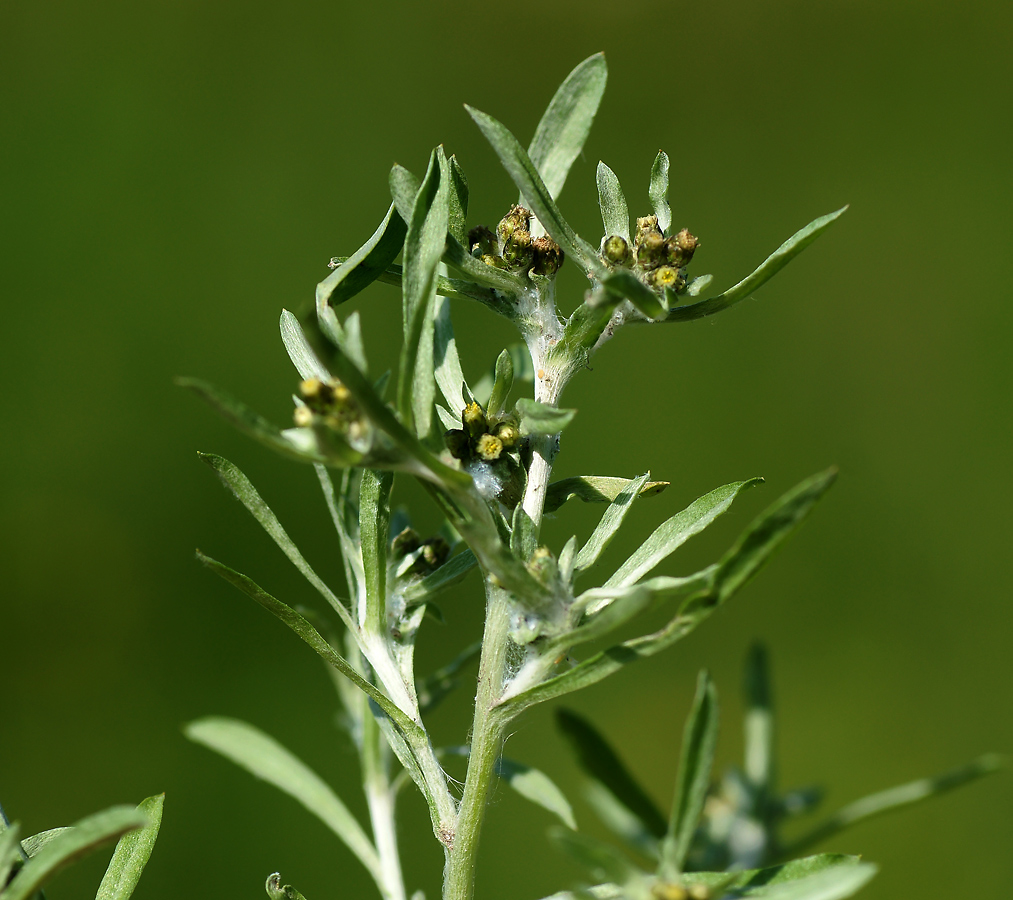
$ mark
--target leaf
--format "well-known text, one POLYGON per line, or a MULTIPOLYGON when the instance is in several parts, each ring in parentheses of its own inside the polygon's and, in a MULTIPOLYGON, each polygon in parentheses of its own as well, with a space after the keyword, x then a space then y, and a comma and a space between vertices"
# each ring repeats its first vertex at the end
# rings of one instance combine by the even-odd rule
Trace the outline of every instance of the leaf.
POLYGON ((350 299, 378 278, 395 259, 401 251, 405 239, 406 227, 401 217, 396 214, 392 204, 380 225, 366 243, 348 258, 325 279, 316 286, 316 304, 318 311, 323 307, 336 306, 350 299))
POLYGON ((198 560, 277 617, 326 661, 358 687, 403 730, 421 734, 421 727, 414 719, 389 697, 363 678, 346 659, 337 652, 303 616, 265 591, 250 578, 205 555, 198 550, 196 554, 198 560))
MULTIPOLYGON (((524 343, 516 343, 509 346, 505 350, 510 354, 515 383, 530 383, 534 381, 535 374, 529 350, 524 343)), ((473 393, 475 398, 480 404, 487 406, 491 395, 496 376, 496 363, 478 380, 474 387, 473 393)))
POLYGON ((460 674, 464 667, 479 656, 482 648, 482 642, 478 641, 470 645, 449 663, 441 668, 418 683, 416 688, 421 712, 425 714, 437 706, 447 694, 457 686, 460 674))
POLYGON ((450 302, 444 298, 438 300, 435 322, 435 342, 434 357, 436 381, 452 411, 456 410, 458 416, 466 405, 463 389, 466 384, 458 353, 453 327, 450 316, 450 302))
POLYGON ((576 535, 573 535, 565 544, 559 555, 558 562, 558 567, 562 581, 566 584, 572 585, 573 579, 573 574, 576 552, 576 535))
POLYGON ((561 191, 572 163, 580 153, 600 104, 607 80, 607 68, 604 54, 598 53, 583 61, 570 73, 556 92, 540 121, 528 151, 531 160, 552 198, 557 197, 561 191))
POLYGON ((435 389, 433 353, 434 349, 434 327, 437 268, 444 251, 448 226, 450 189, 448 165, 441 149, 432 152, 426 176, 416 196, 404 245, 403 308, 404 343, 401 354, 397 404, 402 420, 414 428, 419 437, 428 436, 431 427, 435 389))
POLYGON ((668 309, 655 292, 643 282, 629 269, 618 267, 602 277, 601 282, 606 293, 618 298, 629 300, 637 310, 654 321, 663 321, 668 314, 668 309))
POLYGON ((628 244, 631 244, 629 215, 627 203, 616 174, 603 162, 599 161, 597 169, 597 184, 605 237, 619 234, 628 244))
MULTIPOLYGON (((274 873, 268 877, 265 887, 269 900, 307 900, 296 888, 291 885, 282 885, 280 873, 274 873)), ((382 892, 384 889, 382 883, 380 886, 382 892)))
POLYGON ((530 158, 508 129, 492 117, 467 105, 466 108, 496 152, 508 173, 520 191, 526 206, 532 210, 546 231, 567 254, 589 273, 601 277, 606 271, 596 252, 587 242, 580 238, 562 217, 549 190, 543 182, 530 158))
POLYGON ((661 846, 661 858, 658 870, 659 877, 673 882, 680 877, 707 797, 718 732, 718 711, 716 690, 707 672, 702 670, 698 678, 696 695, 684 732, 676 794, 669 826, 661 846))
POLYGON ((587 784, 584 794, 585 799, 602 823, 629 846, 650 859, 658 859, 658 838, 648 830, 640 818, 635 815, 598 781, 592 781, 587 784))
POLYGON ((636 498, 641 494, 650 476, 650 471, 629 482, 605 511, 595 530, 577 555, 574 566, 574 572, 579 573, 591 567, 610 543, 636 498))
POLYGON ((495 376, 493 386, 487 408, 488 416, 496 418, 500 417, 506 409, 506 404, 513 385, 514 376, 512 356, 508 350, 504 349, 497 358, 495 365, 495 376))
POLYGON ((404 594, 405 601, 410 604, 427 601, 460 582, 477 564, 477 560, 472 551, 467 549, 452 557, 440 567, 405 589, 404 594))
POLYGON ((144 827, 148 824, 148 818, 144 813, 130 806, 115 806, 84 818, 62 833, 44 847, 24 865, 3 893, 3 900, 28 900, 56 873, 101 846, 117 839, 127 832, 144 827))
POLYGON ((455 155, 448 159, 450 180, 448 231, 461 245, 466 245, 467 239, 467 227, 466 222, 469 199, 469 191, 467 179, 455 155))
POLYGON ((577 411, 573 409, 562 409, 544 404, 528 398, 522 398, 517 401, 516 409, 520 419, 520 430, 524 435, 539 434, 557 434, 571 422, 577 411))
POLYGON ((530 516, 525 511, 519 503, 514 510, 512 520, 510 545, 514 556, 525 563, 530 559, 536 548, 538 535, 538 530, 530 516))
POLYGON ((760 869, 752 869, 732 873, 729 879, 729 872, 690 872, 683 875, 683 882, 688 885, 699 885, 710 888, 720 884, 725 889, 744 891, 749 895, 756 890, 781 884, 794 882, 829 870, 854 867, 860 864, 861 857, 834 853, 828 853, 797 859, 781 864, 760 869))
POLYGON ((328 826, 366 868, 378 884, 382 886, 382 872, 376 849, 353 815, 328 785, 314 772, 273 738, 246 722, 224 717, 207 717, 190 722, 183 730, 188 738, 217 752, 257 777, 273 785, 296 800, 328 826))
POLYGON ((61 834, 69 829, 69 827, 57 827, 25 838, 21 843, 22 848, 28 857, 32 857, 61 834))
POLYGON ((658 808, 627 769, 611 746, 590 722, 572 711, 562 708, 556 710, 556 724, 577 755, 581 768, 636 817, 651 834, 659 838, 665 834, 666 822, 658 808))
MULTIPOLYGON (((546 513, 554 512, 570 499, 575 497, 587 503, 598 502, 606 503, 614 501, 627 485, 631 484, 635 479, 601 476, 575 476, 551 483, 547 489, 544 509, 546 513)), ((669 486, 670 482, 659 481, 645 483, 639 496, 645 497, 659 494, 669 486)))
POLYGON ((667 196, 669 184, 669 157, 663 150, 659 152, 652 166, 649 190, 649 198, 653 207, 658 220, 658 226, 663 234, 668 234, 672 220, 671 210, 667 200, 667 196))
POLYGON ((0 820, 0 897, 3 893, 3 886, 7 884, 8 879, 13 868, 22 858, 21 853, 25 852, 19 842, 20 824, 16 822, 5 828, 0 820))
POLYGON ((652 534, 605 583, 604 587, 631 585, 656 566, 690 538, 704 529, 729 508, 740 493, 762 482, 762 478, 753 478, 745 481, 728 484, 709 493, 663 523, 652 534))
POLYGON ((325 382, 329 380, 331 376, 310 345, 297 318, 287 310, 283 309, 280 318, 280 329, 283 342, 290 359, 300 375, 301 379, 317 378, 325 382))
POLYGON ((832 867, 797 880, 770 884, 744 890, 743 896, 751 898, 764 898, 764 900, 841 900, 854 894, 863 887, 877 873, 877 867, 867 863, 857 863, 853 865, 832 867))
POLYGON ((549 811, 571 829, 576 830, 576 824, 571 806, 565 796, 555 783, 541 771, 519 762, 500 757, 496 766, 497 775, 506 781, 518 794, 549 811))
POLYGON ((316 573, 302 555, 273 512, 240 469, 224 458, 213 454, 198 453, 199 458, 213 469, 224 484, 243 505, 304 577, 336 611, 347 628, 355 634, 357 629, 346 607, 316 573))
POLYGON ((126 900, 133 894, 152 852, 159 832, 165 795, 164 793, 147 798, 137 808, 148 817, 148 824, 136 831, 131 831, 120 838, 97 892, 95 900, 126 900))
POLYGON ((751 274, 734 286, 723 293, 711 298, 689 305, 677 307, 669 312, 666 322, 687 321, 711 315, 725 310, 747 298, 770 279, 798 254, 807 247, 847 210, 846 206, 836 211, 818 218, 789 238, 751 274))
POLYGON ((845 806, 809 832, 791 843, 785 853, 795 853, 820 842, 832 835, 859 822, 881 814, 905 807, 954 789, 1003 768, 1002 758, 994 754, 987 754, 970 763, 933 777, 916 780, 863 798, 845 806))
POLYGON ((774 719, 767 650, 758 642, 750 648, 746 669, 745 690, 746 710, 744 727, 745 747, 744 774, 754 793, 753 815, 762 822, 767 822, 770 817, 769 805, 775 798, 774 719))
POLYGON ((364 468, 360 482, 359 509, 360 543, 365 586, 365 616, 361 619, 364 630, 374 636, 386 635, 388 630, 386 611, 387 583, 387 556, 390 515, 390 495, 393 484, 393 474, 364 468))
POLYGON ((643 878, 642 874, 625 855, 609 845, 583 834, 556 826, 549 831, 549 836, 558 846, 572 857, 596 879, 605 879, 624 886, 640 882, 643 878))

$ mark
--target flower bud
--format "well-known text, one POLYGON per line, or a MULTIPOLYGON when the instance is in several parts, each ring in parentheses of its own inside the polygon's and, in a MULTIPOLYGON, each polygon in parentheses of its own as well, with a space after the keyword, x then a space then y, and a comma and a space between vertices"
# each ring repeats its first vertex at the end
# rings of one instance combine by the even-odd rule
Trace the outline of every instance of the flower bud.
POLYGON ((494 433, 495 437, 499 439, 504 449, 510 450, 516 447, 519 442, 521 437, 519 429, 512 422, 503 422, 496 426, 494 433))
POLYGON ((527 270, 531 266, 534 257, 533 242, 530 233, 526 230, 516 229, 512 233, 509 239, 504 242, 503 251, 503 258, 509 267, 527 270))
POLYGON ((480 258, 486 255, 497 255, 499 249, 497 239, 491 230, 485 226, 476 226, 468 232, 468 249, 473 257, 480 258))
POLYGON ((306 406, 297 406, 294 411, 293 416, 295 425, 299 427, 308 427, 312 425, 314 416, 312 410, 306 406))
POLYGON ((651 887, 651 896, 657 900, 686 900, 689 895, 686 889, 677 884, 661 882, 658 882, 651 887))
POLYGON ((505 245, 516 231, 529 232, 529 222, 532 215, 530 211, 516 204, 497 226, 497 231, 501 244, 505 245))
POLYGON ((306 400, 311 401, 322 399, 322 394, 326 388, 320 379, 314 377, 302 381, 299 386, 300 395, 306 400))
POLYGON ((444 539, 440 537, 434 537, 423 541, 421 546, 422 552, 422 558, 430 569, 434 569, 443 564, 449 555, 450 551, 450 547, 444 539))
POLYGON ((470 402, 462 412, 462 423, 466 431, 475 439, 487 431, 488 424, 485 413, 477 402, 470 402))
POLYGON ((654 232, 659 233, 657 215, 637 218, 637 227, 635 235, 635 244, 638 248, 647 234, 654 232))
POLYGON ((547 236, 543 236, 533 241, 532 247, 534 256, 533 269, 535 274, 548 277, 556 274, 564 260, 564 253, 557 243, 547 236))
POLYGON ((445 444, 453 457, 460 460, 464 460, 468 458, 470 451, 470 439, 468 433, 463 430, 450 430, 445 432, 444 437, 445 444))
POLYGON ((533 553, 527 567, 530 572, 544 585, 549 586, 558 576, 558 567, 556 559, 547 547, 540 546, 533 553))
POLYGON ((478 440, 476 446, 476 452, 483 460, 492 461, 499 459, 503 451, 504 447, 501 439, 491 434, 483 434, 478 440))
POLYGON ((644 233, 637 249, 637 261, 643 268, 653 268, 663 263, 666 257, 665 240, 659 231, 653 230, 644 233))
POLYGON ((704 884, 695 884, 690 886, 688 890, 691 900, 709 900, 711 894, 709 889, 704 884))
POLYGON ((629 266, 632 262, 632 253, 626 240, 622 237, 618 235, 612 235, 604 239, 602 246, 602 256, 606 262, 614 265, 629 266))
POLYGON ((392 540, 391 547, 392 555, 397 558, 403 557, 413 552, 419 548, 420 544, 420 540, 418 535, 412 528, 408 527, 403 530, 392 540))
POLYGON ((673 291, 677 291, 685 286, 685 280, 681 275, 678 269, 668 265, 663 265, 648 273, 647 278, 647 282, 650 286, 660 290, 667 288, 673 291))
POLYGON ((699 244, 698 238, 690 233, 688 229, 684 228, 671 239, 670 256, 673 265, 680 267, 686 266, 691 260, 699 244))

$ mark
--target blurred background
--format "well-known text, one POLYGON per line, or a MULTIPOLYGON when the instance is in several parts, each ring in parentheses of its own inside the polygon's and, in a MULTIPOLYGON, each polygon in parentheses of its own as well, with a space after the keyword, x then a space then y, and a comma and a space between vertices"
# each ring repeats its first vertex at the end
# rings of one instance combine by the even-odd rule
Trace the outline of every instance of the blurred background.
MULTIPOLYGON (((293 801, 181 737, 181 724, 208 712, 245 718, 282 739, 359 810, 353 754, 335 727, 336 699, 319 661, 280 625, 192 560, 195 545, 246 573, 286 601, 313 603, 309 588, 195 456, 197 449, 223 453, 246 471, 321 571, 337 580, 341 565, 312 472, 238 436, 171 379, 184 373, 214 381, 276 420, 287 420, 295 379, 276 332, 280 308, 303 309, 332 256, 349 254, 370 235, 388 207, 387 172, 395 160, 420 174, 435 143, 457 153, 471 181, 471 224, 496 222, 517 194, 461 103, 490 111, 526 143, 557 84, 585 56, 605 50, 611 78, 594 130, 560 197, 564 215, 593 242, 601 233, 593 171, 603 158, 621 178, 634 216, 646 214, 649 169, 659 146, 672 156, 674 219, 703 240, 692 270, 727 288, 809 220, 850 202, 848 214, 751 301, 711 320, 621 332, 562 398, 581 412, 565 436, 557 474, 635 475, 648 469, 673 487, 636 508, 601 566, 616 564, 658 523, 716 485, 759 474, 768 481, 661 569, 679 575, 715 558, 759 510, 808 474, 837 463, 841 481, 775 563, 725 610, 678 647, 573 698, 570 705, 596 721, 666 809, 696 670, 710 667, 724 703, 720 764, 740 758, 741 664, 753 639, 769 644, 776 678, 783 783, 828 785, 828 810, 870 791, 948 768, 988 750, 1013 751, 1010 594, 1011 280, 1009 241, 1013 7, 1006 2, 719 0, 703 4, 629 2, 290 4, 36 0, 0 5, 0 94, 2 98, 3 440, 0 456, 0 643, 6 676, 0 723, 0 800, 30 833, 166 790, 164 829, 137 897, 262 897, 264 877, 277 869, 310 898, 374 896, 352 856, 293 801)), ((1008 773, 838 837, 820 849, 862 853, 883 868, 863 897, 999 896, 1012 879, 1013 782, 1008 773)), ((550 816, 500 789, 482 843, 479 898, 535 898, 572 883, 579 873, 542 838, 550 816)), ((572 759, 543 708, 519 721, 508 754, 547 771, 575 801, 579 824, 598 835, 572 759)), ((441 664, 479 633, 481 604, 474 578, 442 604, 448 625, 427 624, 418 653, 422 672, 441 664)), ((437 897, 441 859, 418 796, 407 797, 402 838, 409 885, 437 897)), ((400 334, 397 291, 378 284, 356 299, 376 372, 395 359, 400 334)), ((475 379, 515 335, 478 307, 454 309, 467 372, 475 379)), ((573 503, 546 526, 551 546, 590 533, 602 509, 573 503)), ((438 741, 464 742, 471 683, 431 717, 438 741)), ((50 900, 88 895, 105 863, 94 859, 52 884, 50 900)), ((437 522, 424 497, 404 486, 396 499, 413 505, 424 528, 437 522)), ((562 275, 564 309, 580 300, 580 278, 562 275)))

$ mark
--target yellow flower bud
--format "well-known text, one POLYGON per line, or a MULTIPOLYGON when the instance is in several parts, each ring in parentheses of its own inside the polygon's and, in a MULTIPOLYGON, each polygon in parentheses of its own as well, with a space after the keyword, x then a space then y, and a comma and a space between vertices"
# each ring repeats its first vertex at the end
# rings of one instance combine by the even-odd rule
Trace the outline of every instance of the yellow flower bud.
POLYGON ((486 432, 488 425, 485 413, 477 402, 470 402, 462 412, 462 423, 466 431, 475 439, 486 432))
POLYGON ((499 459, 503 451, 504 446, 500 438, 490 434, 483 434, 478 440, 476 446, 476 451, 483 460, 492 461, 499 459))

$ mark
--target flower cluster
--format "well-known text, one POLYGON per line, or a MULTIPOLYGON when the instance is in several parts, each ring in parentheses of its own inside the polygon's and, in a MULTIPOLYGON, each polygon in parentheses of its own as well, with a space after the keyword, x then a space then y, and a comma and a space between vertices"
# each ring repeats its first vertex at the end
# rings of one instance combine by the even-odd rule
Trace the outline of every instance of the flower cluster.
POLYGON ((633 268, 647 284, 660 292, 667 288, 677 293, 686 286, 686 269, 699 245, 698 239, 685 228, 674 235, 666 237, 658 226, 658 219, 656 215, 638 218, 633 248, 619 235, 607 236, 602 243, 601 256, 609 265, 633 268))
POLYGON ((293 419, 298 427, 310 427, 321 424, 350 438, 354 441, 363 438, 366 428, 360 408, 345 385, 339 379, 331 378, 326 382, 314 377, 302 381, 299 386, 299 393, 302 403, 295 408, 293 419))
POLYGON ((560 247, 548 236, 533 238, 530 230, 531 212, 516 204, 499 223, 495 234, 485 226, 474 227, 468 234, 468 244, 471 255, 496 268, 532 273, 537 276, 545 277, 554 275, 562 265, 564 254, 560 247))

